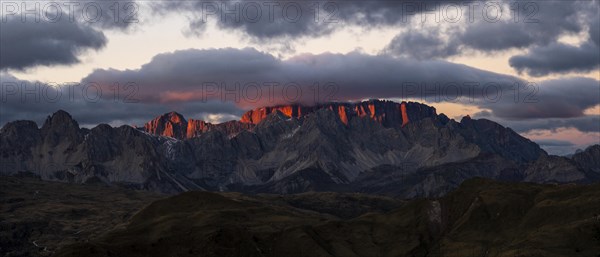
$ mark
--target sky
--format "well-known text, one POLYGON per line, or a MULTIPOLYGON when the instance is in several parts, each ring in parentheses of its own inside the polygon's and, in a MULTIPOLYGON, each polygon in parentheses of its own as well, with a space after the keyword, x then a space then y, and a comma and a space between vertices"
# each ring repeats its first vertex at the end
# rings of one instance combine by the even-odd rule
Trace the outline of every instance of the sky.
POLYGON ((356 101, 375 98, 399 101, 419 101, 436 107, 437 111, 457 120, 466 115, 493 120, 537 142, 551 154, 567 154, 600 142, 600 32, 599 1, 410 1, 112 1, 3 1, 1 5, 0 38, 0 124, 19 119, 35 120, 40 125, 48 115, 59 109, 67 110, 84 127, 104 123, 116 126, 126 124, 139 126, 163 112, 178 111, 186 117, 216 122, 238 119, 245 110, 261 106, 294 103, 310 104, 329 101, 356 101))

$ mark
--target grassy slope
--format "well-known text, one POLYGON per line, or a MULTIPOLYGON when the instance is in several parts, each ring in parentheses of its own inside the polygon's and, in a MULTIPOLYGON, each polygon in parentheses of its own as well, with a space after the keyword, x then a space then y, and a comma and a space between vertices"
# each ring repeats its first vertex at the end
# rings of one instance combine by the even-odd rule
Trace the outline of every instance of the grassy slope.
POLYGON ((91 242, 76 244, 65 248, 56 256, 312 256, 461 256, 599 256, 600 246, 600 185, 580 186, 563 185, 563 186, 505 183, 481 179, 474 179, 466 182, 457 190, 443 198, 435 200, 418 199, 405 203, 390 199, 356 194, 343 195, 312 193, 287 197, 263 195, 249 196, 233 193, 218 193, 192 192, 157 201, 133 217, 130 224, 91 242), (392 205, 397 208, 387 212, 369 212, 357 217, 355 213, 344 211, 343 208, 362 208, 362 212, 391 209, 392 205))

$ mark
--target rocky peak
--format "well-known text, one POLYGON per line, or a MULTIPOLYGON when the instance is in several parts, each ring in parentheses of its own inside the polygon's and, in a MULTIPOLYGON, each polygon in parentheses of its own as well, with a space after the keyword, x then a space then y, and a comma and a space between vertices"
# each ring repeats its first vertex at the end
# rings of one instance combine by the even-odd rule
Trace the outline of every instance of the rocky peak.
POLYGON ((70 129, 74 128, 79 129, 79 125, 78 125, 77 121, 74 120, 70 114, 63 110, 58 110, 58 111, 47 117, 42 127, 42 130, 57 129, 61 128, 70 129))
POLYGON ((111 126, 107 124, 100 124, 90 130, 90 134, 97 135, 105 137, 109 136, 113 133, 115 129, 111 126))
POLYGON ((188 124, 187 120, 180 114, 176 112, 170 112, 157 117, 144 125, 144 130, 149 133, 176 138, 182 139, 187 137, 188 131, 187 133, 188 124))
POLYGON ((45 140, 52 145, 56 145, 63 139, 67 139, 73 142, 79 141, 81 138, 81 132, 78 123, 74 120, 70 114, 63 110, 59 110, 50 116, 48 116, 43 125, 41 129, 41 133, 45 140))
POLYGON ((17 149, 26 148, 31 146, 37 143, 40 138, 40 131, 37 126, 36 122, 30 121, 21 120, 7 123, 0 131, 0 148, 3 151, 12 151, 12 149, 17 149))
POLYGON ((470 141, 476 143, 485 152, 498 154, 506 158, 522 163, 528 162, 536 160, 543 155, 548 154, 535 143, 528 139, 521 136, 511 129, 490 120, 484 119, 473 119, 468 116, 466 116, 461 119, 459 126, 459 132, 470 141))
POLYGON ((267 127, 273 124, 275 124, 281 121, 287 120, 287 119, 291 118, 291 116, 286 114, 279 110, 275 110, 262 119, 261 120, 258 125, 258 126, 267 127))
POLYGON ((25 132, 29 132, 38 130, 37 124, 35 122, 26 120, 19 120, 17 121, 9 122, 4 126, 0 130, 0 134, 8 136, 16 136, 20 133, 25 132))
POLYGON ((169 120, 170 121, 174 123, 185 123, 186 121, 186 119, 182 115, 178 113, 173 111, 174 112, 172 112, 165 114, 166 116, 169 120))

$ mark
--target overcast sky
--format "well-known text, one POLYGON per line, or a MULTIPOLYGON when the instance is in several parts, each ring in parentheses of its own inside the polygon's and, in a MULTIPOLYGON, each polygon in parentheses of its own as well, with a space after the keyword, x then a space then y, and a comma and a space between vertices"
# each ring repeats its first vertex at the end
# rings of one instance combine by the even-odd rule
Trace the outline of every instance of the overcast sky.
POLYGON ((92 1, 2 1, 0 31, 0 76, 1 82, 0 123, 18 119, 32 119, 40 124, 46 116, 59 109, 69 111, 83 126, 93 126, 99 123, 141 125, 158 114, 176 110, 186 117, 218 122, 239 118, 244 111, 254 107, 295 102, 307 104, 326 101, 354 101, 372 98, 420 101, 436 107, 438 111, 456 119, 466 115, 494 120, 537 142, 550 153, 565 154, 600 142, 600 26, 598 1, 423 1, 269 1, 142 1, 138 2, 92 1))

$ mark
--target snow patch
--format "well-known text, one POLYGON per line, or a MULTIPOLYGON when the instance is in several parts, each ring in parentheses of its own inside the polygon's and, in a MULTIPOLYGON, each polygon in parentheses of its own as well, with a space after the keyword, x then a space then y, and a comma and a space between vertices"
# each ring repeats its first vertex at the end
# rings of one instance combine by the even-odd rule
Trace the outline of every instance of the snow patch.
POLYGON ((154 134, 152 134, 140 129, 137 129, 138 131, 147 136, 155 138, 160 137, 154 134))
POLYGON ((179 140, 174 138, 162 136, 159 136, 159 141, 162 145, 164 147, 162 152, 165 157, 170 160, 175 160, 176 154, 177 156, 177 151, 175 147, 175 145, 179 143, 181 141, 179 140))
POLYGON ((292 137, 298 132, 301 127, 302 126, 298 126, 289 133, 285 135, 282 136, 282 139, 287 139, 292 137))

